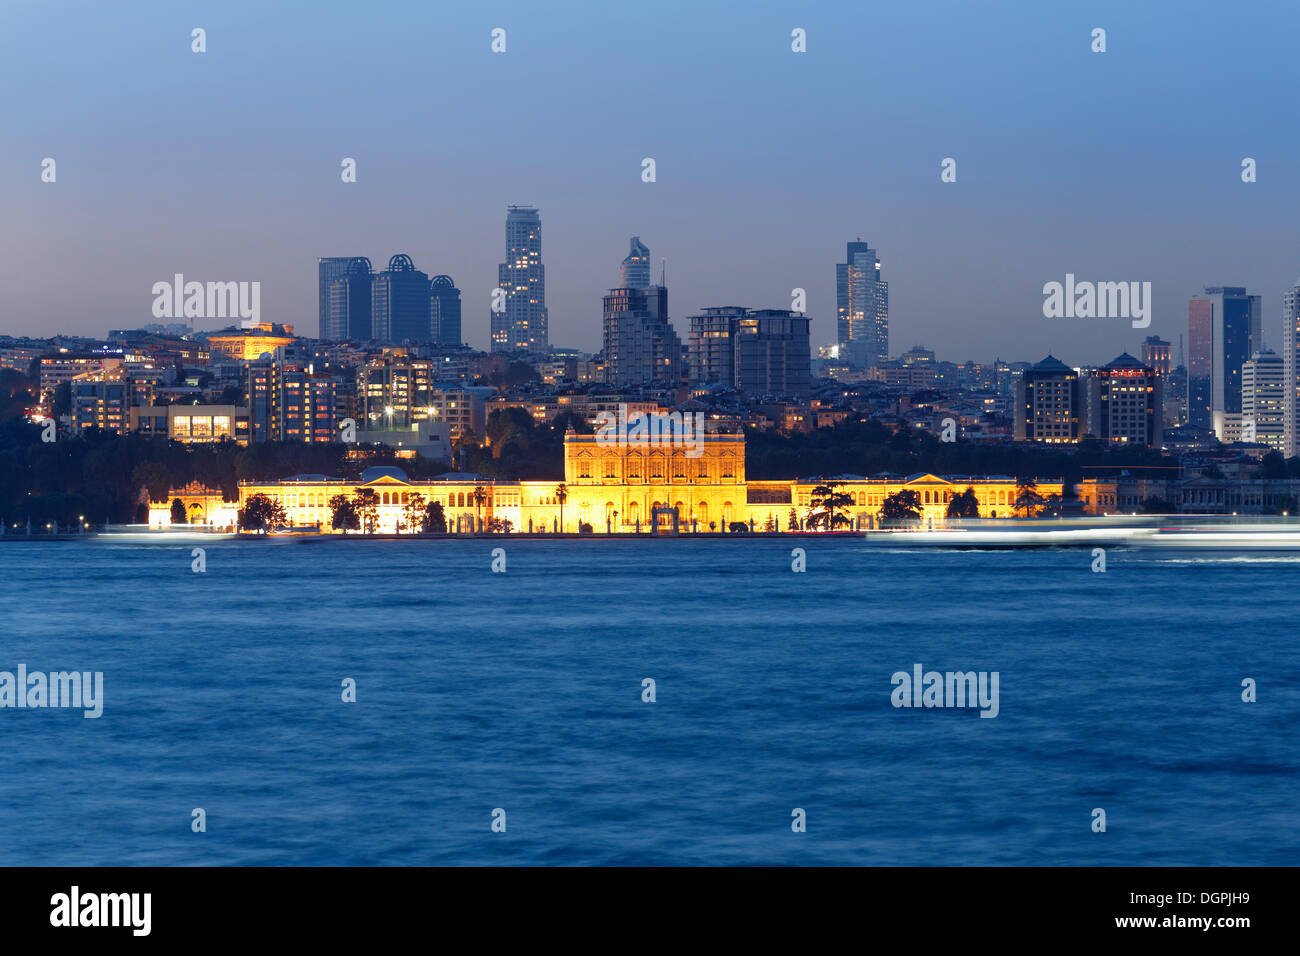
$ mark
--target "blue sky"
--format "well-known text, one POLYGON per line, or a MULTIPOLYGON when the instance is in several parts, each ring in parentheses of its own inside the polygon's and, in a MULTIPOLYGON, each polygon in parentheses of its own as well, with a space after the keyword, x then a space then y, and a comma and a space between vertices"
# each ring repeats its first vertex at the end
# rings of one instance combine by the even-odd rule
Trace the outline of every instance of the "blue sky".
POLYGON ((1105 361, 1154 332, 1176 343, 1186 326, 1186 299, 1207 284, 1241 284, 1263 295, 1266 336, 1278 348, 1280 296, 1300 275, 1296 214, 1300 177, 1295 4, 1166 2, 640 3, 237 2, 3 3, 0 10, 0 279, 5 285, 0 332, 94 334, 151 321, 152 285, 180 271, 193 280, 260 280, 263 317, 316 332, 316 256, 410 254, 422 270, 453 275, 463 293, 465 338, 486 348, 490 292, 503 251, 506 204, 537 204, 543 217, 552 343, 594 350, 600 345, 600 302, 634 233, 666 261, 672 317, 684 336, 687 316, 710 304, 789 308, 791 288, 805 287, 816 343, 834 339, 834 265, 858 234, 879 250, 891 294, 892 351, 923 342, 949 360, 1038 359, 1049 350, 1070 363, 1105 361), (1080 279, 1152 281, 1155 321, 1142 331, 1121 320, 1046 320, 1041 286, 1070 272, 1080 279), (357 159, 358 183, 340 182, 341 158, 357 159), (492 28, 507 30, 507 53, 489 52, 492 28), (942 158, 957 159, 957 183, 939 181, 942 158), (208 53, 191 53, 190 30, 206 29, 208 53), (1257 159, 1258 182, 1241 182, 1241 158, 1257 159), (1107 29, 1107 53, 1090 52, 1092 28, 1107 29), (792 28, 807 30, 807 53, 790 52, 792 28), (40 182, 41 160, 56 159, 58 182, 40 182), (657 183, 641 182, 641 159, 656 159, 657 183))

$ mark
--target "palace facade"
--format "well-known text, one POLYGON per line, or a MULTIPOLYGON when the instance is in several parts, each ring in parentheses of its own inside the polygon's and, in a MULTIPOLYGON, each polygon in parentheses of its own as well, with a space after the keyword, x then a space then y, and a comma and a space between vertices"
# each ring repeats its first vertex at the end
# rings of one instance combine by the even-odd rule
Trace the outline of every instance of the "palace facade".
MULTIPOLYGON (((380 533, 395 533, 411 527, 421 503, 441 503, 451 532, 463 533, 492 528, 531 533, 577 532, 584 523, 595 533, 649 531, 727 531, 738 522, 755 531, 786 531, 805 526, 816 487, 830 480, 854 502, 847 512, 855 530, 877 527, 885 498, 907 488, 917 493, 925 526, 942 524, 950 500, 970 486, 979 500, 981 517, 1010 517, 1013 513, 1018 483, 1009 476, 974 477, 919 475, 842 475, 811 479, 746 481, 744 434, 703 434, 689 443, 622 440, 570 432, 565 437, 565 477, 563 481, 510 481, 463 473, 444 474, 432 479, 411 479, 398 467, 369 467, 354 482, 322 475, 298 475, 272 482, 240 482, 238 501, 214 503, 212 492, 192 486, 172 493, 166 502, 150 502, 150 525, 170 524, 172 499, 180 497, 188 515, 201 514, 209 527, 235 527, 238 509, 258 493, 279 501, 293 527, 331 530, 330 498, 368 489, 374 492, 380 533)), ((1038 479, 1037 492, 1045 498, 1063 493, 1061 480, 1038 479)))

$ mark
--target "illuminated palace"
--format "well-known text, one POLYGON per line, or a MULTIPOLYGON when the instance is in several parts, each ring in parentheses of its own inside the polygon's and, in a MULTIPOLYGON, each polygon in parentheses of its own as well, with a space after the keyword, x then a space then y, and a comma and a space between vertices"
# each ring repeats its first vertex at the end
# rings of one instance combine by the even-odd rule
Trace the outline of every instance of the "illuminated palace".
MULTIPOLYGON (((814 490, 824 479, 746 481, 744 434, 705 433, 689 446, 605 440, 593 435, 579 435, 570 430, 565 437, 565 478, 561 481, 508 481, 460 472, 412 481, 399 467, 372 467, 352 481, 319 475, 297 475, 277 481, 239 483, 239 502, 220 502, 220 496, 192 486, 170 494, 167 501, 150 503, 150 525, 170 524, 172 500, 179 498, 188 515, 202 514, 207 526, 234 527, 238 508, 254 495, 263 494, 282 503, 291 526, 331 528, 330 498, 368 488, 374 492, 378 515, 377 532, 392 533, 404 529, 413 518, 408 512, 414 495, 443 507, 449 531, 463 533, 505 525, 515 532, 577 532, 584 523, 595 533, 646 531, 728 531, 735 522, 756 530, 790 530, 792 510, 799 525, 804 524, 812 507, 814 490)), ((981 517, 1011 516, 1017 491, 1016 479, 1005 476, 972 478, 921 474, 906 477, 841 475, 828 478, 854 502, 846 511, 854 529, 879 527, 879 513, 885 498, 907 488, 917 492, 924 524, 941 524, 951 499, 971 486, 979 500, 981 517)), ((1063 493, 1061 480, 1038 480, 1036 491, 1045 498, 1063 493)))

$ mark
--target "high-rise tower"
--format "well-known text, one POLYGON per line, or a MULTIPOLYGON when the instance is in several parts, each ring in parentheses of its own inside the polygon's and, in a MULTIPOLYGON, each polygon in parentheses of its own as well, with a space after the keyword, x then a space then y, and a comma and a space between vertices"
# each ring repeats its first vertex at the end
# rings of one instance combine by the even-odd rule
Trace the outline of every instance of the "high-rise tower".
POLYGON ((1240 432, 1242 406, 1242 365, 1262 346, 1260 296, 1247 294, 1244 287, 1206 287, 1205 293, 1189 300, 1188 355, 1188 417, 1190 424, 1213 430, 1221 441, 1235 440, 1240 432))
POLYGON ((1282 354, 1286 386, 1285 393, 1284 455, 1288 458, 1293 457, 1300 451, 1300 375, 1300 279, 1296 285, 1283 294, 1283 350, 1282 354))
POLYGON ((847 243, 846 262, 836 265, 838 341, 842 358, 860 366, 870 366, 889 357, 889 320, 888 283, 882 280, 880 260, 875 250, 860 239, 847 243))
POLYGON ((428 342, 430 338, 430 282, 427 274, 415 268, 410 256, 398 253, 390 258, 387 269, 375 275, 372 284, 372 337, 381 342, 399 343, 405 341, 428 342))
POLYGON ((371 288, 373 276, 371 263, 368 258, 358 257, 350 260, 346 273, 328 282, 326 323, 322 328, 321 339, 328 341, 341 341, 345 340, 366 341, 372 337, 372 307, 371 288))
POLYGON ((527 351, 543 353, 549 351, 548 314, 545 303, 545 268, 541 261, 541 224, 538 210, 532 207, 509 206, 506 224, 506 258, 499 267, 498 285, 505 295, 495 297, 491 319, 491 349, 495 352, 527 351))
POLYGON ((650 269, 649 248, 635 235, 630 241, 630 250, 628 256, 622 261, 620 271, 620 288, 635 289, 647 289, 650 284, 650 269))
POLYGON ((345 256, 347 257, 318 257, 318 303, 319 319, 318 334, 321 339, 329 341, 337 341, 348 337, 348 330, 329 327, 329 308, 330 284, 336 279, 347 274, 350 267, 357 257, 345 256))
POLYGON ((430 320, 432 341, 446 345, 462 345, 461 310, 461 294, 450 277, 446 275, 437 275, 431 281, 430 320))

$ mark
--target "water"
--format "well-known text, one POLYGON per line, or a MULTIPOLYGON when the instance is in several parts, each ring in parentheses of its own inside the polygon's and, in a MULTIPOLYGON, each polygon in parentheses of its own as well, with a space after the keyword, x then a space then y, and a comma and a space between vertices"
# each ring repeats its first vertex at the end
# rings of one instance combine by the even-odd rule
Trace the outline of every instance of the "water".
POLYGON ((1088 551, 886 551, 850 538, 687 540, 209 542, 206 574, 191 572, 190 544, 0 543, 4 611, 0 669, 104 671, 104 716, 92 721, 71 710, 0 710, 0 864, 180 865, 561 864, 876 864, 1281 865, 1300 860, 1300 814, 1296 800, 1300 667, 1294 624, 1300 557, 1171 557, 1112 550, 1106 574, 1091 574, 1088 551), (1000 672, 1000 713, 891 707, 891 674, 913 667, 1000 672), (491 547, 505 545, 509 570, 490 574, 491 547), (808 573, 791 573, 791 547, 807 548, 808 573), (1241 702, 1242 678, 1258 681, 1258 703, 1241 702), (207 833, 191 833, 191 809, 206 809, 207 833), (1107 810, 1107 833, 1091 832, 1092 808, 1107 810), (794 807, 807 810, 807 833, 790 832, 794 807), (357 680, 357 703, 342 703, 340 681, 357 680), (506 809, 507 832, 490 832, 492 809, 506 809), (641 702, 644 677, 656 680, 657 702, 641 702))

